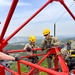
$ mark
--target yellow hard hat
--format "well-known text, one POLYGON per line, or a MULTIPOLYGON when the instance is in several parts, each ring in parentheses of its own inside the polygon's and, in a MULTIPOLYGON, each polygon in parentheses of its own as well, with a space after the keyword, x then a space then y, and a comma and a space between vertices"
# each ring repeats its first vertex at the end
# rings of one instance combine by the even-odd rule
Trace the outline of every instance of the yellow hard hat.
POLYGON ((73 41, 74 40, 70 40, 71 44, 73 41))
POLYGON ((29 39, 30 42, 36 42, 36 37, 34 36, 30 36, 29 39))
POLYGON ((44 36, 49 34, 50 32, 50 30, 49 29, 45 29, 43 32, 43 34, 44 36))

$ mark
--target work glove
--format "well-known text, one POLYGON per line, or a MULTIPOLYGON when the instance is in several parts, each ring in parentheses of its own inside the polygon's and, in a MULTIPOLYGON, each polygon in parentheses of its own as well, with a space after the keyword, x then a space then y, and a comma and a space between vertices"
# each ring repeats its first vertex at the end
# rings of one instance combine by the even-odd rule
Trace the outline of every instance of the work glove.
POLYGON ((47 45, 46 48, 50 48, 55 45, 51 44, 49 45, 47 45))
POLYGON ((32 50, 30 49, 32 48, 28 47, 25 49, 29 52, 32 50))
POLYGON ((43 47, 41 47, 42 52, 45 48, 43 47))
POLYGON ((21 60, 20 59, 19 55, 18 57, 15 57, 15 61, 21 60))

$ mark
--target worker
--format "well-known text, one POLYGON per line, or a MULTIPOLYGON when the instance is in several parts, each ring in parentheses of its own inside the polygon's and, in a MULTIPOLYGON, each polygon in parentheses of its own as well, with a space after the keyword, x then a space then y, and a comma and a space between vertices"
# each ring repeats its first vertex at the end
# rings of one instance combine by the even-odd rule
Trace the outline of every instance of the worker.
POLYGON ((65 47, 61 49, 61 53, 64 60, 66 61, 69 57, 70 55, 69 56, 69 52, 65 47))
POLYGON ((66 60, 67 65, 69 69, 70 72, 72 70, 75 69, 75 53, 72 54, 72 52, 70 55, 66 60))
MULTIPOLYGON (((27 50, 27 55, 30 55, 30 58, 29 56, 28 61, 35 64, 38 63, 39 59, 38 60, 38 56, 32 56, 32 55, 37 54, 37 50, 33 50, 31 49, 37 47, 35 45, 36 41, 36 37, 32 35, 30 36, 29 37, 29 42, 31 43, 27 43, 24 48, 25 49, 27 50)), ((37 69, 35 69, 32 74, 29 75, 39 75, 39 70, 37 69)), ((29 72, 32 68, 33 67, 27 66, 29 70, 29 72)))
POLYGON ((69 51, 71 50, 71 45, 73 41, 74 40, 69 40, 66 45, 68 46, 61 49, 62 57, 63 55, 64 60, 67 60, 68 59, 70 55, 69 51))
POLYGON ((72 41, 71 44, 71 50, 69 50, 70 55, 69 56, 69 57, 66 61, 70 71, 74 69, 75 69, 75 41, 72 41))
POLYGON ((14 57, 1 52, 0 53, 0 60, 8 60, 12 61, 11 60, 17 61, 21 58, 18 57, 14 57))
POLYGON ((74 40, 71 44, 71 50, 75 50, 75 42, 74 40))
MULTIPOLYGON (((50 34, 50 30, 48 28, 44 30, 43 33, 43 34, 45 38, 42 42, 42 49, 45 50, 48 48, 54 47, 58 47, 61 46, 61 42, 55 37, 52 37, 50 34)), ((49 68, 51 68, 52 55, 50 55, 47 57, 48 67, 49 68)), ((48 50, 47 51, 48 53, 48 50)))
POLYGON ((67 50, 71 50, 71 45, 73 41, 74 40, 69 40, 67 43, 67 50))
POLYGON ((75 69, 75 41, 69 41, 68 44, 70 42, 71 45, 70 46, 71 48, 67 50, 66 48, 62 49, 61 52, 66 62, 70 72, 71 70, 75 69))
MULTIPOLYGON (((21 59, 18 57, 14 57, 1 52, 0 53, 0 65, 2 65, 8 68, 10 68, 10 63, 9 65, 8 60, 13 61, 17 61, 21 59)), ((13 75, 11 73, 6 70, 5 71, 5 75, 13 75)))

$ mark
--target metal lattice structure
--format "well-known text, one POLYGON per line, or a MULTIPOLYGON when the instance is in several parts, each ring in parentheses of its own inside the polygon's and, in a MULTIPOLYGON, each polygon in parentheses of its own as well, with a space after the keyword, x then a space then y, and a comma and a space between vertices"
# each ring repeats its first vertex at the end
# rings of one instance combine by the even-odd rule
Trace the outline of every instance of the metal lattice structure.
MULTIPOLYGON (((35 68, 39 69, 39 70, 47 73, 53 75, 69 75, 69 70, 67 66, 60 53, 60 48, 54 48, 50 49, 50 51, 46 54, 37 54, 32 56, 43 56, 41 55, 45 56, 36 64, 31 63, 24 60, 20 60, 17 62, 18 66, 17 64, 18 70, 18 72, 16 72, 12 70, 11 70, 8 68, 1 65, 0 66, 0 75, 5 75, 5 70, 9 71, 10 72, 15 75, 22 75, 20 74, 25 75, 29 75, 33 72, 35 68), (46 59, 48 55, 51 55, 49 54, 54 54, 55 56, 54 68, 49 69, 39 65, 46 59), (25 65, 27 65, 33 67, 31 71, 27 73, 23 73, 22 74, 20 65, 21 63, 25 65), (58 62, 60 62, 61 67, 62 71, 61 72, 57 72, 59 71, 57 70, 59 66, 58 67, 58 62)), ((64 2, 64 0, 49 0, 40 8, 28 19, 18 28, 9 36, 5 39, 4 40, 4 36, 6 32, 12 17, 15 9, 17 5, 18 1, 19 0, 13 0, 12 4, 8 13, 6 20, 4 24, 4 26, 0 35, 0 51, 3 52, 3 48, 7 45, 9 40, 17 33, 28 23, 41 11, 49 4, 53 2, 54 1, 58 2, 62 5, 64 6, 64 7, 75 21, 75 17, 69 9, 64 2)), ((26 52, 26 50, 12 50, 10 51, 11 50, 7 51, 7 53, 11 53, 22 52, 26 52)), ((41 51, 41 48, 35 48, 33 49, 31 50, 37 50, 41 51)), ((21 58, 25 58, 28 56, 21 56, 21 58)))

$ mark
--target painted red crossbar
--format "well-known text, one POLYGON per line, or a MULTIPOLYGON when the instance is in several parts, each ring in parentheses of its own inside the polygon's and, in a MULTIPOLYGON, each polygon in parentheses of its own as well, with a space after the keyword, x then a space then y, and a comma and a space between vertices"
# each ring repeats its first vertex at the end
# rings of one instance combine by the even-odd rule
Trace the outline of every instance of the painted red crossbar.
MULTIPOLYGON (((21 49, 19 50, 8 50, 4 52, 7 53, 11 53, 22 52, 26 52, 26 50, 25 49, 21 49)), ((32 48, 32 52, 34 50, 41 50, 41 48, 32 48)))
POLYGON ((58 48, 53 48, 51 49, 50 49, 48 53, 36 64, 31 63, 26 61, 20 60, 18 63, 19 68, 18 69, 19 73, 21 73, 20 70, 20 63, 26 64, 27 65, 33 67, 33 69, 28 73, 26 74, 28 75, 32 74, 32 73, 34 70, 36 68, 45 72, 52 75, 69 75, 69 71, 67 66, 62 57, 61 54, 57 55, 59 62, 60 60, 60 65, 63 65, 61 66, 62 72, 58 72, 51 69, 45 68, 41 66, 39 66, 47 57, 47 56, 51 54, 55 54, 55 55, 59 52, 60 52, 58 48))
MULTIPOLYGON (((39 9, 28 19, 18 28, 8 37, 7 37, 5 41, 2 42, 5 43, 8 41, 17 33, 27 24, 39 13, 50 3, 52 3, 54 1, 60 2, 65 8, 74 20, 75 20, 75 17, 68 7, 66 5, 64 2, 64 0, 49 0, 39 9)), ((4 27, 1 34, 0 41, 1 43, 4 36, 10 21, 12 16, 17 4, 18 0, 13 0, 12 6, 11 6, 10 10, 11 10, 13 11, 9 11, 8 15, 6 19, 4 27), (10 18, 10 19, 9 20, 9 18, 10 18)))
MULTIPOLYGON (((22 60, 18 61, 18 72, 13 72, 15 71, 10 70, 7 68, 1 65, 0 68, 0 75, 5 75, 5 70, 4 72, 5 69, 12 73, 12 74, 17 75, 21 75, 20 64, 21 63, 25 65, 28 65, 34 68, 29 72, 28 73, 24 73, 24 75, 28 75, 32 73, 34 70, 36 68, 49 74, 54 75, 69 75, 69 71, 67 65, 66 66, 65 62, 62 57, 60 53, 60 50, 57 48, 51 48, 53 49, 49 49, 51 50, 45 55, 44 56, 37 64, 35 64, 22 60), (55 54, 56 58, 55 56, 55 60, 54 64, 55 62, 54 67, 55 69, 59 67, 58 64, 59 61, 61 66, 62 72, 58 72, 57 70, 53 70, 51 69, 45 68, 42 66, 39 65, 46 59, 48 55, 50 55, 51 54, 55 54)), ((11 19, 13 15, 15 9, 19 0, 13 0, 12 4, 8 13, 6 20, 4 24, 4 26, 0 35, 0 51, 3 51, 3 48, 7 45, 9 40, 16 34, 25 26, 39 13, 49 4, 53 2, 53 1, 60 2, 60 5, 61 3, 68 12, 75 21, 75 16, 73 14, 64 2, 64 0, 49 0, 42 6, 40 7, 42 8, 40 8, 28 19, 18 28, 11 34, 5 39, 4 40, 4 36, 6 32, 11 19)), ((26 52, 26 50, 10 50, 12 51, 7 51, 7 53, 12 53, 15 52, 13 53, 20 52, 26 52)), ((42 50, 40 48, 37 50, 42 50)), ((39 55, 34 55, 37 56, 41 56, 39 55)), ((33 49, 36 50, 38 49, 33 49)))
MULTIPOLYGON (((29 72, 27 74, 25 73, 24 75, 26 74, 26 75, 30 75, 31 73, 33 73, 34 70, 35 70, 35 68, 39 69, 39 70, 43 71, 49 74, 51 74, 51 75, 69 75, 69 71, 67 66, 64 60, 63 60, 63 58, 62 58, 61 54, 57 54, 60 53, 60 49, 59 48, 52 48, 48 51, 48 53, 44 55, 44 57, 36 64, 31 63, 24 60, 20 60, 18 61, 18 74, 21 75, 21 67, 20 67, 20 63, 33 67, 33 69, 29 72), (54 69, 52 70, 52 69, 45 68, 43 66, 40 66, 40 65, 50 54, 54 54, 55 55, 55 58, 58 58, 58 61, 60 62, 61 68, 62 69, 62 72, 58 72, 57 70, 54 70, 55 68, 58 68, 56 67, 58 63, 56 65, 54 65, 54 69)), ((9 70, 9 69, 5 69, 8 70, 9 72, 14 73, 14 75, 16 75, 15 72, 12 72, 12 70, 9 70)), ((55 63, 57 62, 56 60, 55 63)), ((59 67, 59 66, 58 66, 59 67)), ((2 75, 3 75, 3 74, 2 75)))

